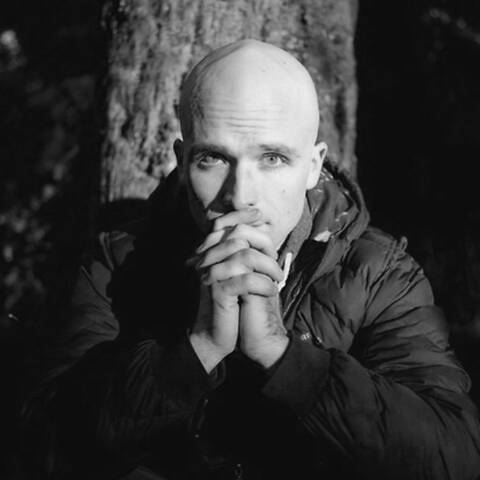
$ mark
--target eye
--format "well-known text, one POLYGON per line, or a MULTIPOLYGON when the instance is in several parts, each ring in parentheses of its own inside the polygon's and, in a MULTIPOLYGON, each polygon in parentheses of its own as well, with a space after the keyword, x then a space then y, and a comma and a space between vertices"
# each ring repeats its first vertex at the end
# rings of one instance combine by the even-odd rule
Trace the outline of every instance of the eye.
POLYGON ((199 155, 196 159, 196 163, 199 168, 206 169, 211 168, 225 164, 226 160, 221 155, 212 153, 206 153, 199 155))
POLYGON ((267 167, 277 167, 287 163, 287 159, 283 156, 279 154, 273 153, 268 153, 264 155, 263 154, 262 160, 263 164, 267 167))

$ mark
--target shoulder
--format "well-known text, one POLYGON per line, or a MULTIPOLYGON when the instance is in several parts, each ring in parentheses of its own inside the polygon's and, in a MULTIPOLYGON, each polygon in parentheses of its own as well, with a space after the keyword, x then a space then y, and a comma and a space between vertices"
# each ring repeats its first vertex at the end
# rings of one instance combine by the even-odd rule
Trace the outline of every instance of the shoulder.
POLYGON ((103 232, 99 234, 97 247, 98 249, 97 255, 102 257, 111 271, 123 263, 128 253, 134 250, 134 244, 135 236, 123 231, 113 231, 111 232, 103 232))
POLYGON ((368 227, 362 235, 351 243, 342 260, 342 267, 358 274, 362 273, 367 281, 371 284, 377 280, 386 272, 396 268, 407 269, 415 268, 417 270, 418 266, 414 260, 406 251, 408 242, 406 238, 402 237, 398 239, 387 233, 375 227, 368 227))
POLYGON ((338 256, 326 261, 331 264, 326 271, 316 277, 312 284, 311 293, 315 301, 334 313, 337 318, 350 319, 351 326, 354 331, 364 317, 368 304, 377 287, 384 283, 389 289, 393 284, 385 273, 393 270, 399 265, 405 266, 408 262, 405 251, 406 245, 406 239, 397 239, 375 227, 368 227, 361 236, 351 242, 338 256))
POLYGON ((113 270, 123 264, 128 254, 135 250, 136 246, 136 240, 145 229, 146 222, 140 219, 139 221, 129 224, 118 230, 107 232, 102 232, 98 235, 93 254, 93 259, 102 262, 109 270, 113 270))
POLYGON ((421 268, 411 256, 406 252, 407 242, 405 238, 398 239, 374 227, 369 227, 362 235, 352 242, 337 261, 334 267, 327 273, 318 277, 313 283, 311 291, 315 299, 326 306, 338 316, 351 319, 358 327, 364 320, 373 302, 380 308, 394 301, 414 289, 416 304, 430 304, 434 301, 430 286, 421 268))
POLYGON ((434 311, 434 297, 432 288, 422 268, 407 251, 407 239, 403 237, 398 239, 376 228, 370 228, 352 244, 343 260, 341 267, 354 272, 363 293, 365 313, 364 319, 365 324, 369 324, 374 320, 378 321, 397 316, 402 312, 428 307, 429 313, 424 315, 424 320, 437 325, 443 324, 444 320, 440 318, 439 312, 434 311))

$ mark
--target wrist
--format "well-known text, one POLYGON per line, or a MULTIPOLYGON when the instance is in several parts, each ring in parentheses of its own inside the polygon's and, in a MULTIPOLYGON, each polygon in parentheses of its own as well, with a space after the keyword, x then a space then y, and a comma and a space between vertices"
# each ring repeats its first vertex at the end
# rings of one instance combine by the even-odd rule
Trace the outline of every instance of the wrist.
POLYGON ((269 369, 281 359, 285 353, 290 343, 290 338, 286 335, 278 335, 272 340, 270 340, 259 348, 256 349, 256 353, 248 356, 262 367, 266 369, 269 369))
POLYGON ((188 336, 192 348, 202 364, 208 375, 215 369, 215 367, 229 354, 222 349, 220 349, 207 338, 204 334, 198 333, 190 333, 188 336))

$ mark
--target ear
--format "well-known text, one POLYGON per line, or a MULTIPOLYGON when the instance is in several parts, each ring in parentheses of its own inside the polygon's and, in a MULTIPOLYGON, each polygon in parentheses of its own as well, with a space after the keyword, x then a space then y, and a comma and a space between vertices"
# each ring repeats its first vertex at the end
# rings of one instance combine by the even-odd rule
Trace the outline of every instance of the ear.
POLYGON ((173 148, 177 161, 177 166, 181 182, 184 182, 187 177, 187 170, 186 172, 187 167, 186 162, 184 158, 184 145, 183 141, 177 138, 174 142, 173 148))
POLYGON ((320 142, 313 147, 313 153, 307 178, 307 190, 314 188, 318 182, 321 171, 323 164, 325 158, 328 150, 328 145, 324 142, 320 142))

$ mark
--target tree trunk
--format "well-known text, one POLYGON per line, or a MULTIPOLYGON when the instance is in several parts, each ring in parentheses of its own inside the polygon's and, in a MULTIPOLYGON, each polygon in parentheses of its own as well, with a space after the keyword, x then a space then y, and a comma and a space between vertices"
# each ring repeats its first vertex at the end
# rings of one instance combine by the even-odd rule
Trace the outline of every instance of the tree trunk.
POLYGON ((321 116, 320 135, 329 145, 330 158, 341 167, 354 171, 355 116, 357 99, 353 42, 357 10, 357 0, 111 0, 107 5, 105 18, 109 34, 109 70, 107 76, 107 123, 103 148, 101 180, 102 201, 107 202, 128 198, 145 198, 176 165, 172 146, 180 131, 176 110, 181 83, 187 72, 204 56, 213 49, 239 39, 253 38, 272 43, 290 52, 304 64, 311 73, 318 90, 321 116))

